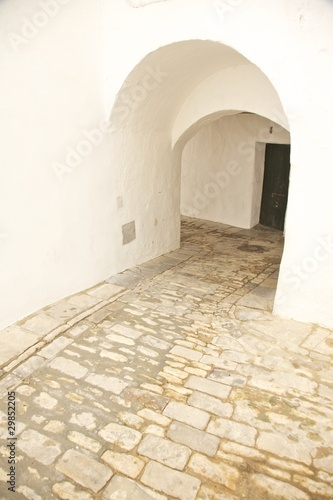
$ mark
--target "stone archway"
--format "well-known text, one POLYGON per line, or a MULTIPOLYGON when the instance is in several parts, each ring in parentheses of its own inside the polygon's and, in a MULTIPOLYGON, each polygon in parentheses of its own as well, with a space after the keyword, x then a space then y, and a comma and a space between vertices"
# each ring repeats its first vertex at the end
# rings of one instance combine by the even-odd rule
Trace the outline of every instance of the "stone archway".
POLYGON ((267 143, 280 144, 290 144, 290 134, 285 128, 273 121, 253 113, 226 111, 222 113, 216 113, 204 120, 203 125, 184 146, 182 153, 181 204, 181 215, 213 221, 245 229, 253 228, 259 221, 263 185, 265 156, 265 148, 267 143))
POLYGON ((288 127, 288 122, 278 95, 272 84, 259 68, 237 51, 218 42, 198 40, 188 40, 164 46, 147 55, 130 73, 119 91, 111 113, 111 141, 112 161, 119 165, 117 181, 122 188, 119 195, 131 231, 130 246, 125 238, 118 270, 130 267, 177 248, 180 240, 180 210, 181 156, 185 145, 204 125, 224 116, 247 112, 259 115, 283 127, 288 127))

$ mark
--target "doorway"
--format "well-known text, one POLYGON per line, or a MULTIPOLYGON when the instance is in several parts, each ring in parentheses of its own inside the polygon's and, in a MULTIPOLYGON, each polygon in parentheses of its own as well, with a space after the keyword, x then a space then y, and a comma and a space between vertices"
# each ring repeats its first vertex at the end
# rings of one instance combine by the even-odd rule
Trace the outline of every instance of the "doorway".
POLYGON ((288 193, 290 169, 290 144, 276 144, 266 143, 264 177, 260 216, 260 223, 265 226, 283 231, 288 197, 288 193))

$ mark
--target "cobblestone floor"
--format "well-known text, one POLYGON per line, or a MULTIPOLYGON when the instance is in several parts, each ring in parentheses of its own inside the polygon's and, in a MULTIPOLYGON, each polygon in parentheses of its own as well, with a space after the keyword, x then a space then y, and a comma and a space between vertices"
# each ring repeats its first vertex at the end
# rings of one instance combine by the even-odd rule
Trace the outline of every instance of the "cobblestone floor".
POLYGON ((181 249, 113 277, 107 282, 55 304, 0 333, 1 371, 1 438, 0 499, 59 500, 224 499, 276 499, 296 500, 333 498, 333 335, 331 331, 315 326, 275 318, 270 314, 283 243, 281 233, 261 228, 242 230, 217 224, 185 219, 181 249), (16 471, 16 494, 8 491, 7 389, 15 389, 17 414, 16 471))

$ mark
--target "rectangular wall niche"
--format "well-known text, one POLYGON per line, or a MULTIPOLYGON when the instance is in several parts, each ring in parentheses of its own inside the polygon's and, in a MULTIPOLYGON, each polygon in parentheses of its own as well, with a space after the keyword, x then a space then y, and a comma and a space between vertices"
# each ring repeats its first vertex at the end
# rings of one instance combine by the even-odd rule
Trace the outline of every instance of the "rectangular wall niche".
POLYGON ((122 226, 123 244, 124 245, 125 245, 131 242, 136 239, 135 221, 130 221, 132 222, 127 223, 122 226))

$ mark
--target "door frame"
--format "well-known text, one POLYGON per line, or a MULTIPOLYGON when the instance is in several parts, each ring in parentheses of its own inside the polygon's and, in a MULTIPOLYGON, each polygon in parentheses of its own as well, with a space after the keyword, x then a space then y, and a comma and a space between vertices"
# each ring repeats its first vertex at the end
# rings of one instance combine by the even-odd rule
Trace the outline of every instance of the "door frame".
POLYGON ((265 144, 265 157, 263 181, 262 194, 259 223, 271 228, 284 232, 285 221, 287 209, 289 190, 290 164, 290 144, 282 143, 270 142, 265 144), (285 203, 285 208, 279 206, 279 200, 274 208, 272 205, 276 196, 282 196, 285 203), (266 186, 265 185, 265 179, 267 175, 266 186), (279 220, 275 220, 278 215, 279 220), (274 226, 269 225, 269 223, 274 224, 274 226), (265 218, 265 222, 261 221, 265 218), (278 211, 274 209, 279 208, 278 211))
MULTIPOLYGON (((255 146, 255 152, 254 179, 254 183, 252 205, 252 211, 251 228, 259 224, 262 198, 264 177, 265 165, 265 158, 266 144, 290 144, 290 142, 282 141, 272 141, 274 140, 264 142, 256 141, 255 146)), ((287 201, 286 218, 287 217, 288 205, 287 201)))

